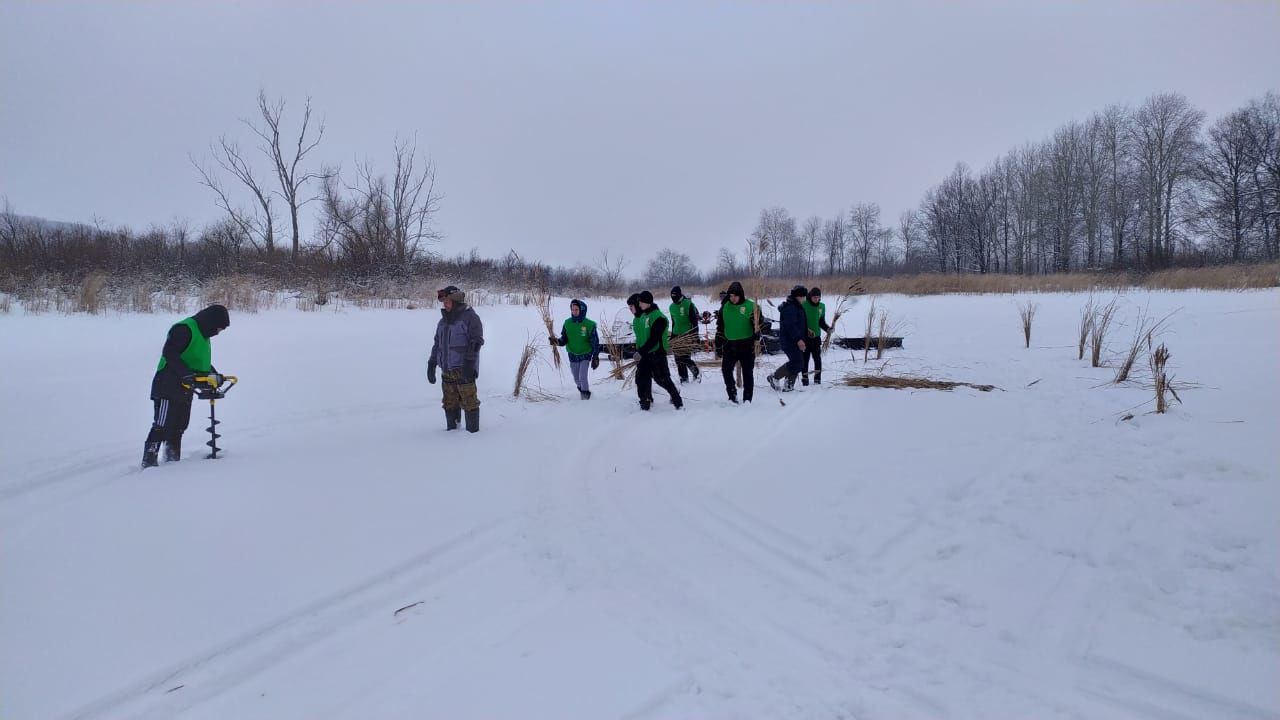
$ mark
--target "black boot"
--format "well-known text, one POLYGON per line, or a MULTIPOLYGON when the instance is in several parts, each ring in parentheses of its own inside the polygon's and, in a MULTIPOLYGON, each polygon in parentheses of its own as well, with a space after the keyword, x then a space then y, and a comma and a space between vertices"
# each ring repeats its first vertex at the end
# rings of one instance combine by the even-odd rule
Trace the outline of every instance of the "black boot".
POLYGON ((585 400, 589 400, 591 397, 591 392, 587 390, 580 390, 580 399, 585 400))
POLYGON ((651 401, 647 400, 640 400, 639 402, 641 410, 645 411, 649 411, 651 407, 651 401))
POLYGON ((170 439, 165 443, 165 462, 178 462, 181 458, 181 437, 170 439))
POLYGON ((733 390, 733 392, 728 393, 728 397, 729 401, 735 404, 739 403, 737 392, 733 390))
POLYGON ((479 431, 480 427, 480 416, 478 408, 471 410, 465 410, 465 416, 466 430, 470 433, 475 433, 479 431))
POLYGON ((150 467, 155 467, 159 465, 158 457, 161 443, 158 441, 149 441, 144 444, 144 453, 141 465, 143 469, 150 467))
POLYGON ((461 418, 462 409, 454 408, 452 409, 445 409, 446 421, 446 430, 449 431, 455 430, 458 428, 461 418))
POLYGON ((809 382, 809 377, 808 373, 804 373, 802 376, 802 385, 807 387, 810 383, 809 382))
POLYGON ((821 372, 814 372, 814 385, 821 385, 821 372))

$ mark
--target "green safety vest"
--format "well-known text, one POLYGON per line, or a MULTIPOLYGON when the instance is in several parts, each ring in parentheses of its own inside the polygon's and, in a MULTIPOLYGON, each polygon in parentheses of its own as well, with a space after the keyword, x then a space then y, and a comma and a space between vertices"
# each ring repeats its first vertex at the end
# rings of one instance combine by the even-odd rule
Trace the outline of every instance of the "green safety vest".
POLYGON ((693 325, 694 319, 690 315, 692 308, 692 301, 687 297, 683 297, 680 302, 670 304, 671 333, 678 336, 689 332, 695 326, 693 325))
POLYGON ((754 323, 755 303, 745 298, 742 303, 737 305, 726 302, 721 309, 725 339, 730 341, 750 339, 756 332, 754 323))
MULTIPOLYGON (((180 355, 181 359, 194 373, 207 373, 211 371, 211 344, 209 339, 202 334, 194 317, 188 317, 173 326, 186 325, 190 330, 191 338, 187 347, 180 355)), ((162 355, 156 371, 164 370, 167 365, 167 361, 162 355)))
POLYGON ((576 355, 586 355, 593 352, 592 337, 597 326, 595 322, 589 319, 584 318, 579 322, 569 319, 564 322, 563 331, 567 339, 566 350, 570 353, 576 355))
POLYGON ((814 337, 820 337, 821 333, 820 319, 825 315, 825 303, 820 302, 815 305, 810 300, 806 299, 803 303, 807 318, 807 327, 814 337))
MULTIPOLYGON (((655 306, 635 317, 633 321, 633 327, 637 349, 648 343, 652 324, 657 318, 666 318, 655 306)), ((668 322, 668 328, 664 330, 661 344, 663 352, 669 350, 670 325, 668 322)))

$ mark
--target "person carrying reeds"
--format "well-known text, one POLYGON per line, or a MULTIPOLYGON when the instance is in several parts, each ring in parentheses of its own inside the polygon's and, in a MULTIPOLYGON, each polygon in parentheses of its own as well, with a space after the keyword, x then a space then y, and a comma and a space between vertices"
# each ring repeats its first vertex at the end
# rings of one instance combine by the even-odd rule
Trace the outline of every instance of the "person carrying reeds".
POLYGON ((600 343, 596 323, 587 318, 587 303, 578 299, 573 299, 570 303, 571 316, 564 321, 559 338, 549 335, 549 340, 553 346, 565 347, 570 361, 571 371, 580 394, 581 399, 586 400, 592 396, 589 387, 589 370, 598 369, 599 363, 600 343))
POLYGON ((162 441, 165 446, 165 461, 180 461, 182 437, 188 427, 193 400, 192 384, 188 381, 192 375, 218 374, 211 362, 211 339, 230 326, 229 312, 222 304, 212 304, 193 315, 173 325, 169 330, 153 380, 150 393, 154 412, 152 425, 144 445, 144 453, 141 465, 143 469, 157 466, 162 441))
POLYGON ((680 382, 684 385, 691 377, 700 382, 700 370, 692 358, 692 349, 697 347, 698 333, 697 323, 700 316, 696 307, 690 298, 684 295, 680 286, 673 286, 670 293, 672 303, 669 308, 672 340, 684 339, 687 341, 679 343, 680 350, 675 353, 675 360, 680 382))
POLYGON ((822 343, 821 332, 831 330, 826 319, 826 307, 822 300, 821 288, 815 286, 809 289, 807 298, 802 302, 806 315, 807 326, 802 376, 802 383, 805 387, 809 385, 808 361, 812 358, 814 370, 813 376, 815 384, 821 384, 822 360, 822 343))
POLYGON ((479 432, 479 402, 476 384, 480 349, 484 343, 482 322, 475 312, 465 301, 465 294, 457 287, 451 285, 438 291, 438 299, 442 302, 441 318, 438 322, 428 362, 428 382, 436 384, 438 367, 442 372, 442 404, 446 417, 446 430, 456 430, 465 410, 466 430, 471 433, 479 432))
POLYGON ((776 390, 790 391, 794 389, 796 377, 803 371, 806 353, 807 323, 806 313, 802 304, 808 293, 807 289, 797 284, 792 290, 789 296, 779 307, 779 339, 781 347, 787 357, 787 361, 768 377, 769 384, 776 390), (785 378, 785 387, 780 388, 778 381, 785 378))
POLYGON ((753 374, 757 342, 759 338, 758 317, 755 303, 747 298, 740 282, 734 281, 728 288, 725 301, 721 307, 718 322, 718 331, 723 337, 721 369, 729 401, 739 403, 734 374, 735 365, 740 367, 743 381, 742 400, 748 403, 752 402, 754 385, 753 374))
POLYGON ((633 328, 639 360, 636 371, 636 384, 639 403, 642 410, 649 411, 653 402, 652 385, 656 383, 669 393, 672 405, 677 409, 683 408, 683 402, 679 391, 671 379, 666 355, 670 345, 670 332, 668 320, 654 304, 652 293, 646 290, 628 298, 628 305, 634 314, 633 328))

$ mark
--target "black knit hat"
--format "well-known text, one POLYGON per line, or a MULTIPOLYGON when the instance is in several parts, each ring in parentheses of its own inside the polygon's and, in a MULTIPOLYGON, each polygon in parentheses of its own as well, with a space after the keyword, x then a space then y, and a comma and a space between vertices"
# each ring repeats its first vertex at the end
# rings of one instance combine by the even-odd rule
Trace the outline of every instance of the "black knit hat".
POLYGON ((630 306, 638 306, 640 295, 634 293, 628 297, 625 303, 630 306))
POLYGON ((796 297, 803 298, 808 295, 808 290, 804 286, 800 285, 795 285, 791 291, 790 297, 796 297))
POLYGON ((654 300, 652 293, 648 290, 644 290, 637 294, 638 301, 651 305, 653 304, 654 300))
POLYGON ((670 294, 673 300, 678 300, 683 297, 683 293, 681 287, 677 285, 671 288, 670 294))
POLYGON ((817 296, 821 296, 821 290, 818 286, 814 286, 809 289, 808 296, 810 297, 817 296))

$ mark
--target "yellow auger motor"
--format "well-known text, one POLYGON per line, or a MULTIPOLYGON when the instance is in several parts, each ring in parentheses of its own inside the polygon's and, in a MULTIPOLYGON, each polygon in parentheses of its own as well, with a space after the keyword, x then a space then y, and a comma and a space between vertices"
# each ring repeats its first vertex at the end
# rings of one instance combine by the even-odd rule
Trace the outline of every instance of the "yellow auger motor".
POLYGON ((216 420, 215 407, 216 401, 225 397, 227 392, 238 383, 238 377, 216 373, 207 373, 196 375, 188 375, 183 380, 183 386, 194 392, 197 398, 210 400, 210 425, 207 429, 212 438, 206 444, 211 448, 211 452, 205 459, 217 459, 219 450, 216 441, 221 435, 216 432, 216 426, 221 422, 216 420))

